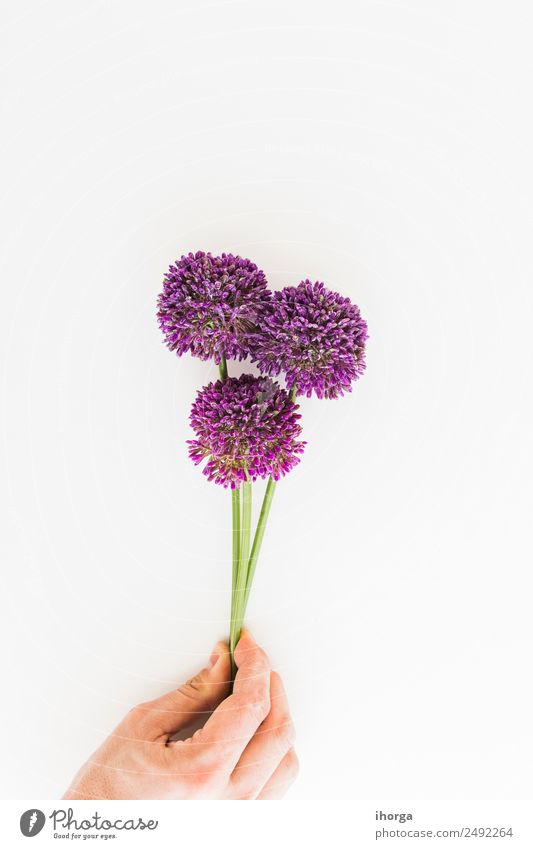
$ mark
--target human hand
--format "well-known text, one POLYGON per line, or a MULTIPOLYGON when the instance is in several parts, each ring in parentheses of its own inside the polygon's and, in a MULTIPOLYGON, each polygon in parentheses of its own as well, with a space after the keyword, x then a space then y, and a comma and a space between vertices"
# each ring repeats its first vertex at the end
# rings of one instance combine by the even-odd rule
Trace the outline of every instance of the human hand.
POLYGON ((277 799, 283 796, 297 775, 298 761, 293 747, 294 731, 281 678, 271 670, 269 660, 248 631, 244 630, 235 652, 237 672, 232 693, 229 697, 230 663, 228 645, 220 641, 215 648, 210 665, 181 687, 132 709, 77 774, 63 799, 277 799), (206 723, 190 737, 184 740, 172 741, 172 737, 205 715, 206 723))

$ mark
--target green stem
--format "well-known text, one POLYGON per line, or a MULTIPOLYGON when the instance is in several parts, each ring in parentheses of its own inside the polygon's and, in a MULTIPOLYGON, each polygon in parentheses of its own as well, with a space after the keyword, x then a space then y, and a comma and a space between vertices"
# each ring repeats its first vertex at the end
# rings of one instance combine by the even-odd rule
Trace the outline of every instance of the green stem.
POLYGON ((234 598, 233 613, 230 632, 230 655, 232 662, 232 672, 235 668, 234 659, 234 652, 240 636, 244 618, 244 597, 246 589, 249 551, 251 532, 251 510, 252 506, 251 489, 251 481, 244 481, 242 485, 242 521, 240 541, 240 548, 234 598))
POLYGON ((251 588, 258 559, 273 498, 276 486, 276 481, 271 477, 269 477, 253 541, 247 573, 247 579, 243 607, 243 618, 245 613, 251 588))
MULTIPOLYGON (((240 538, 241 534, 240 515, 240 490, 237 488, 232 491, 232 584, 231 605, 230 628, 230 643, 233 638, 234 625, 236 613, 236 592, 239 567, 240 553, 240 538)), ((232 650, 231 655, 231 678, 234 678, 236 670, 232 650)))
POLYGON ((226 380, 228 376, 227 363, 226 359, 224 355, 222 355, 219 365, 219 370, 220 378, 222 381, 226 380))
MULTIPOLYGON (((241 543, 241 562, 247 566, 250 546, 251 530, 252 491, 252 482, 248 480, 242 484, 243 509, 241 543)), ((245 575, 247 570, 245 569, 245 575)))
POLYGON ((240 492, 237 488, 232 491, 232 586, 235 587, 238 573, 240 553, 240 536, 241 532, 240 523, 240 492))

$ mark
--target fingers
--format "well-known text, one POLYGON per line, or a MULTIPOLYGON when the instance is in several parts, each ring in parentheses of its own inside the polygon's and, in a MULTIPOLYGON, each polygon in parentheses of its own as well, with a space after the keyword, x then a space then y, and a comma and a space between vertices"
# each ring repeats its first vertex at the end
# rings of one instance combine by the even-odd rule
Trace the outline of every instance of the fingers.
POLYGON ((282 681, 278 673, 272 672, 270 676, 270 711, 243 752, 233 772, 230 780, 233 786, 236 798, 245 799, 255 798, 276 770, 293 744, 294 740, 294 730, 282 681))
POLYGON ((243 751, 269 712, 270 708, 270 665, 266 654, 257 644, 249 632, 244 630, 235 652, 235 658, 238 669, 235 679, 233 693, 219 705, 203 727, 184 743, 206 769, 228 774, 232 772, 243 751))
POLYGON ((230 661, 227 643, 219 642, 215 647, 210 664, 186 683, 154 700, 138 705, 127 716, 117 731, 126 731, 133 739, 154 740, 162 736, 170 736, 200 719, 207 718, 211 712, 225 697, 229 691, 230 675, 230 661))
POLYGON ((299 763, 295 752, 292 747, 287 753, 279 765, 257 797, 258 800, 275 800, 283 798, 288 789, 297 777, 299 770, 299 763))

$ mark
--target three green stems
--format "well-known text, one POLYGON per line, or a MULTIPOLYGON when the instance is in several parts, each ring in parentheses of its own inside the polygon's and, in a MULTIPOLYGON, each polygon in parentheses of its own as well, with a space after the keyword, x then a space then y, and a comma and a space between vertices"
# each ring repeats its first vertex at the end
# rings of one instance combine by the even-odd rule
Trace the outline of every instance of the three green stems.
MULTIPOLYGON (((241 487, 232 490, 232 580, 230 635, 231 678, 234 679, 236 672, 234 653, 241 633, 251 588, 260 552, 277 482, 270 476, 268 480, 260 513, 251 547, 252 484, 245 467, 246 480, 242 482, 241 487)), ((226 359, 223 355, 219 365, 220 379, 225 380, 228 376, 226 359)), ((294 387, 291 391, 291 400, 295 400, 296 390, 294 387)))

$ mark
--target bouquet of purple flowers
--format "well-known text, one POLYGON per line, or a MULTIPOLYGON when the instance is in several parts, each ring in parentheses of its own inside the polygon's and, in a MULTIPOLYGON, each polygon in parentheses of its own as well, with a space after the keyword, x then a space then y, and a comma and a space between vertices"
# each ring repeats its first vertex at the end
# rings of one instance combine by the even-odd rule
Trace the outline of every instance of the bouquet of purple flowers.
POLYGON ((196 438, 188 440, 190 457, 195 464, 205 463, 203 472, 209 480, 232 490, 232 584, 230 630, 230 649, 233 674, 235 670, 233 656, 239 638, 277 481, 298 463, 306 443, 299 438, 302 431, 297 396, 333 399, 344 394, 364 371, 367 328, 358 307, 320 282, 305 281, 272 293, 263 272, 250 260, 228 254, 216 256, 201 251, 184 256, 168 269, 158 301, 158 318, 167 346, 179 356, 188 352, 204 361, 212 359, 219 368, 220 379, 199 390, 189 418, 196 438), (260 478, 268 479, 256 529, 252 537, 252 484, 260 478), (227 361, 249 359, 265 376, 246 374, 229 378, 227 361), (271 377, 284 375, 285 389, 271 377))

